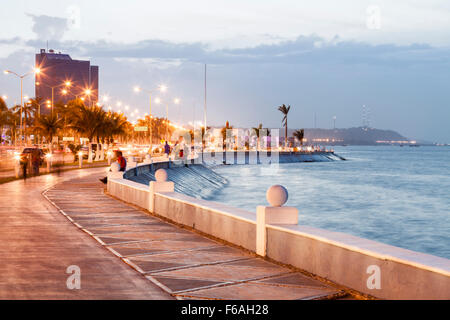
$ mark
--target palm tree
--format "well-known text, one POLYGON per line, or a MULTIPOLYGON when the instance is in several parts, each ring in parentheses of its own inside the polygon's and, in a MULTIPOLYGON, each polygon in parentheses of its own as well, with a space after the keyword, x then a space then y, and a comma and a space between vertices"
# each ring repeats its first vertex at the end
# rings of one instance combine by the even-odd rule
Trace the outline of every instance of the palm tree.
POLYGON ((260 148, 260 130, 262 130, 262 126, 263 126, 261 122, 258 126, 259 127, 253 127, 252 129, 255 133, 257 137, 257 150, 261 149, 260 148))
POLYGON ((259 127, 253 127, 252 129, 256 132, 257 140, 257 150, 261 149, 260 148, 261 140, 261 134, 265 135, 268 137, 270 137, 270 132, 268 128, 263 128, 263 126, 261 122, 258 126, 259 127))
POLYGON ((0 97, 0 143, 2 140, 1 136, 2 138, 3 128, 6 124, 7 126, 8 111, 9 111, 7 106, 4 100, 0 97))
MULTIPOLYGON (((230 126, 229 122, 227 121, 226 120, 226 125, 221 130, 222 139, 223 147, 224 151, 226 149, 226 145, 227 131, 229 129, 233 129, 233 126, 230 126)), ((232 131, 229 138, 231 139, 233 136, 232 131)))
POLYGON ((25 102, 24 101, 23 108, 21 105, 17 105, 12 108, 13 112, 18 112, 20 117, 20 111, 22 111, 23 121, 23 133, 27 138, 27 124, 30 128, 33 124, 33 119, 36 115, 38 106, 40 105, 36 104, 36 103, 35 99, 31 99, 25 102))
POLYGON ((92 143, 93 138, 97 136, 98 130, 102 123, 98 121, 101 117, 100 114, 103 110, 97 106, 89 107, 84 105, 78 105, 73 108, 71 113, 69 127, 73 129, 82 135, 86 136, 92 143))
POLYGON ((295 131, 294 130, 293 136, 299 140, 300 141, 300 145, 303 146, 304 134, 304 129, 300 129, 295 131))
POLYGON ((40 107, 43 101, 44 100, 40 97, 34 97, 36 98, 29 99, 29 101, 30 109, 33 111, 34 115, 33 115, 35 118, 39 116, 40 116, 40 107))
POLYGON ((285 127, 285 148, 287 148, 288 134, 287 136, 288 126, 287 117, 291 107, 289 104, 286 108, 285 104, 282 105, 278 107, 278 109, 284 115, 282 121, 283 126, 285 127))
POLYGON ((9 128, 9 132, 8 132, 11 138, 11 140, 14 140, 14 144, 16 144, 16 141, 17 127, 20 122, 20 105, 16 105, 16 106, 10 108, 6 113, 6 124, 9 128))
POLYGON ((53 140, 53 136, 57 135, 57 131, 63 127, 63 124, 61 120, 54 114, 48 114, 50 115, 45 115, 38 118, 37 119, 34 129, 48 140, 50 151, 52 144, 53 140))
POLYGON ((127 130, 127 125, 128 123, 125 117, 121 114, 114 112, 108 112, 106 120, 104 126, 105 124, 104 133, 104 137, 108 139, 108 143, 112 143, 115 136, 123 136, 126 134, 127 130))

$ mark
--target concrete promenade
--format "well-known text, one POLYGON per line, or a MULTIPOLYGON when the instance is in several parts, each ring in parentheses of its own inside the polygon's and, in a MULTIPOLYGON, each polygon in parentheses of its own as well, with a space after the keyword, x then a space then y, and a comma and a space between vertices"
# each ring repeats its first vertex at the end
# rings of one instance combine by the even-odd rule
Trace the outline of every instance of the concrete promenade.
POLYGON ((349 297, 347 292, 332 284, 323 282, 292 269, 269 262, 247 252, 210 239, 193 232, 168 223, 141 210, 110 197, 104 193, 104 186, 97 179, 104 175, 105 169, 88 169, 63 173, 61 177, 50 175, 0 185, 0 195, 2 203, 0 221, 0 245, 3 261, 0 265, 0 299, 174 299, 282 299, 336 299, 349 297), (78 265, 81 271, 81 290, 69 290, 66 286, 66 268, 71 265, 78 265))
MULTIPOLYGON (((0 185, 0 251, 2 259, 0 266, 0 299, 169 299, 172 297, 150 282, 114 256, 88 235, 77 228, 58 211, 41 193, 52 185, 74 178, 80 178, 87 174, 97 176, 103 176, 106 169, 90 169, 65 172, 60 176, 53 174, 6 183, 0 185), (67 279, 71 274, 66 273, 67 268, 72 265, 80 266, 81 274, 81 290, 68 290, 66 283, 67 279)), ((90 192, 85 189, 87 198, 90 192)))

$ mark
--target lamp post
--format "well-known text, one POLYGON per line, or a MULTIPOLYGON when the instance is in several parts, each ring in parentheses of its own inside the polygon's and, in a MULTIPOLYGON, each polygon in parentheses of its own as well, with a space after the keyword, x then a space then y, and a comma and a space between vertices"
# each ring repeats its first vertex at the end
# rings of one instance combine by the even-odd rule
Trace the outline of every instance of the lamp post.
MULTIPOLYGON (((169 126, 168 121, 169 123, 168 114, 168 108, 169 104, 167 100, 166 102, 166 135, 166 142, 168 139, 168 128, 169 126)), ((175 98, 173 101, 174 104, 178 104, 180 103, 180 99, 179 98, 175 98)), ((160 98, 156 98, 155 101, 158 104, 163 103, 160 98)))
MULTIPOLYGON (((68 88, 72 86, 72 82, 70 81, 64 81, 64 83, 58 85, 52 86, 48 86, 46 87, 51 88, 52 92, 51 107, 52 116, 53 115, 54 103, 54 89, 60 87, 64 86, 66 88, 61 91, 62 95, 65 95, 69 93, 68 88)), ((81 88, 83 90, 83 94, 90 96, 91 92, 92 93, 90 89, 86 89, 79 87, 77 88, 81 88)), ((76 100, 80 94, 78 95, 72 94, 75 96, 76 100)), ((40 85, 39 81, 37 84, 38 85, 40 85)))
POLYGON ((31 74, 38 74, 40 73, 40 69, 39 68, 35 68, 35 69, 29 72, 22 75, 20 75, 15 72, 9 70, 5 70, 4 73, 7 74, 12 74, 16 76, 20 79, 20 94, 21 100, 20 119, 20 128, 21 144, 22 142, 22 123, 23 103, 23 79, 27 76, 31 74))
POLYGON ((144 91, 148 93, 149 95, 149 135, 150 143, 149 154, 151 155, 153 151, 153 144, 152 125, 152 114, 151 103, 152 99, 151 98, 153 93, 158 90, 161 92, 165 92, 168 88, 164 85, 160 85, 155 89, 149 90, 143 89, 139 87, 138 86, 134 88, 134 91, 137 92, 144 91))
MULTIPOLYGON (((92 90, 89 88, 85 88, 78 86, 73 85, 70 81, 67 81, 63 84, 67 87, 60 92, 64 95, 70 94, 74 96, 76 100, 78 97, 83 95, 89 97, 89 106, 91 106, 91 98, 92 90), (68 89, 70 87, 72 87, 77 88, 82 90, 82 92, 78 94, 71 93, 68 89)), ((85 98, 86 97, 79 98, 84 102, 85 98)))

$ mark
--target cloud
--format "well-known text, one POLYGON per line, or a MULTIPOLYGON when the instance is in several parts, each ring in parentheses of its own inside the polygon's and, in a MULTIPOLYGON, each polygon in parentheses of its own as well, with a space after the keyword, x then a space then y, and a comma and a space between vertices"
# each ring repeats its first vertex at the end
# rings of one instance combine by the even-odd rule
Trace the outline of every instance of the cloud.
MULTIPOLYGON (((373 45, 361 42, 351 41, 341 41, 338 36, 328 41, 316 35, 300 36, 294 40, 243 48, 213 50, 208 44, 199 42, 191 43, 176 43, 168 41, 151 39, 128 44, 110 42, 102 40, 89 42, 75 41, 52 41, 52 45, 59 50, 70 53, 74 56, 81 56, 97 58, 148 59, 214 64, 288 64, 336 64, 353 65, 358 64, 377 65, 397 67, 401 65, 407 66, 416 65, 449 65, 450 48, 436 48, 426 44, 397 45, 393 44, 373 45)), ((39 47, 43 41, 35 40, 25 41, 25 45, 32 47, 39 47)), ((0 40, 0 43, 11 42, 11 39, 0 40)))
POLYGON ((64 18, 50 16, 44 15, 38 15, 28 14, 28 16, 32 18, 33 24, 32 31, 37 35, 37 39, 43 41, 41 40, 46 40, 59 41, 63 38, 64 34, 68 29, 68 20, 64 18))
MULTIPOLYGON (((337 36, 329 40, 316 35, 300 36, 293 40, 280 39, 267 44, 230 49, 214 48, 208 43, 198 42, 177 43, 170 41, 150 39, 128 43, 101 40, 95 41, 64 41, 65 19, 57 18, 48 20, 34 16, 34 32, 41 37, 52 33, 58 24, 61 30, 51 44, 54 49, 70 54, 74 59, 90 59, 92 63, 100 66, 101 90, 111 95, 147 110, 147 99, 142 95, 133 94, 131 87, 136 84, 168 84, 174 94, 190 102, 176 115, 183 119, 200 118, 203 93, 203 68, 199 64, 206 63, 210 66, 208 77, 208 121, 215 124, 221 124, 225 118, 238 126, 253 126, 256 120, 270 126, 279 126, 278 112, 272 107, 280 103, 293 104, 292 126, 308 127, 317 112, 318 119, 324 119, 319 125, 328 126, 332 115, 337 115, 342 126, 360 125, 360 105, 367 104, 372 106, 374 122, 377 127, 395 129, 406 136, 436 140, 448 141, 450 133, 445 121, 449 116, 448 106, 449 100, 445 85, 450 80, 448 72, 450 48, 419 44, 402 45, 390 44, 374 45, 362 42, 345 40, 337 36), (197 99, 197 112, 190 101, 197 99)), ((22 48, 4 58, 0 57, 0 64, 16 70, 29 70, 33 63, 33 51, 41 46, 44 39, 26 40, 18 37, 0 40, 0 48, 16 46, 22 48)), ((0 88, 11 97, 17 90, 17 82, 5 77, 0 79, 0 88)), ((32 92, 32 78, 28 78, 25 85, 27 94, 32 92)))

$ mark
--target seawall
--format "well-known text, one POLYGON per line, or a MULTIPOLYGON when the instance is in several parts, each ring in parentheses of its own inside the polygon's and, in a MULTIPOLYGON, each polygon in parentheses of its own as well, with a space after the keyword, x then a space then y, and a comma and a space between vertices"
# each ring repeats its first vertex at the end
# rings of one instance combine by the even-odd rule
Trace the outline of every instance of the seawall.
POLYGON ((272 151, 228 151, 224 152, 212 152, 199 155, 200 162, 206 165, 231 164, 262 164, 285 163, 308 162, 324 162, 345 160, 344 158, 330 151, 300 152, 272 151))
POLYGON ((175 182, 175 191, 195 198, 208 199, 213 193, 218 191, 224 187, 228 182, 225 178, 210 169, 218 165, 261 164, 286 163, 307 162, 326 162, 343 160, 343 158, 331 152, 310 152, 306 153, 294 152, 265 152, 231 151, 229 152, 214 152, 206 154, 200 154, 199 158, 187 160, 187 165, 181 161, 167 161, 157 162, 150 164, 142 164, 130 169, 124 174, 124 178, 148 186, 150 181, 155 181, 155 171, 161 168, 167 171, 169 180, 175 182))
POLYGON ((128 170, 124 175, 124 178, 148 186, 150 181, 155 181, 155 171, 162 168, 167 171, 169 180, 175 182, 175 191, 196 198, 207 198, 215 192, 218 191, 228 183, 226 179, 209 168, 201 164, 190 164, 186 167, 184 164, 171 162, 159 162, 161 163, 147 164, 140 165, 133 169, 128 170))
MULTIPOLYGON (((346 234, 300 225, 267 224, 263 226, 266 234, 266 256, 281 263, 293 266, 341 285, 372 296, 385 299, 450 299, 450 260, 396 247, 346 234)), ((256 252, 257 236, 257 219, 254 213, 227 205, 193 197, 186 194, 186 186, 190 191, 200 192, 203 184, 209 183, 218 189, 223 181, 218 184, 209 180, 220 180, 221 176, 215 176, 207 166, 178 164, 163 162, 130 169, 121 177, 108 177, 108 193, 122 200, 137 205, 157 215, 254 252, 256 252), (148 184, 138 183, 138 177, 143 174, 154 178, 154 171, 158 168, 168 168, 169 179, 175 183, 175 192, 151 192, 148 184), (198 186, 187 186, 182 180, 195 182, 198 186)), ((265 204, 265 199, 261 199, 261 204, 265 204)))

